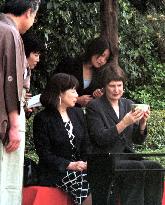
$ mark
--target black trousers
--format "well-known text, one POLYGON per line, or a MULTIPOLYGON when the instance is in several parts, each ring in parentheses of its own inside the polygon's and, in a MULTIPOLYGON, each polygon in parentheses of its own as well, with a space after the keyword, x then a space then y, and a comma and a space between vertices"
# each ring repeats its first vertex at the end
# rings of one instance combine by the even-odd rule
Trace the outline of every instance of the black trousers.
MULTIPOLYGON (((92 205, 106 205, 107 203, 107 198, 109 191, 109 185, 111 184, 112 180, 112 159, 105 155, 105 156, 98 155, 96 156, 89 156, 88 160, 87 161, 88 165, 87 170, 87 174, 89 185, 91 191, 92 197, 92 205)), ((113 205, 112 203, 111 205, 113 205)))
POLYGON ((162 205, 162 199, 164 187, 164 181, 163 172, 157 171, 152 171, 153 168, 154 169, 161 169, 162 167, 158 162, 147 160, 142 160, 138 161, 134 160, 121 160, 117 163, 116 167, 120 169, 137 169, 140 171, 133 172, 127 173, 129 172, 121 173, 116 175, 116 181, 118 185, 119 189, 118 192, 119 190, 120 201, 121 205, 162 205), (143 169, 150 169, 151 171, 143 171, 143 169))
POLYGON ((121 172, 115 173, 114 177, 110 164, 106 164, 106 160, 99 165, 99 161, 93 162, 93 167, 88 166, 94 170, 89 170, 89 180, 92 196, 92 204, 94 205, 115 205, 116 191, 120 200, 120 204, 123 205, 162 205, 162 199, 164 187, 163 188, 164 182, 163 172, 155 171, 143 171, 143 169, 162 169, 161 165, 157 162, 148 160, 139 160, 141 161, 133 160, 119 160, 116 164, 116 168, 121 169, 138 169, 138 171, 125 172, 121 172), (114 193, 112 192, 110 199, 109 204, 107 203, 107 199, 110 193, 109 192, 110 188, 110 184, 114 185, 111 189, 114 187, 114 193), (110 169, 108 174, 108 168, 110 169), (111 199, 114 197, 114 200, 111 199))

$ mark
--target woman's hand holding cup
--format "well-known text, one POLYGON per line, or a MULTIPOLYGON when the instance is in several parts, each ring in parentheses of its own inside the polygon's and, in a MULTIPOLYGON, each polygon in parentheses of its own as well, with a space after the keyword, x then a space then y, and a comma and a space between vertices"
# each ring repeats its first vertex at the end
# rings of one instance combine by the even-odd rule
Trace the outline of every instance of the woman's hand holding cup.
POLYGON ((126 127, 132 124, 137 122, 137 121, 141 120, 144 114, 143 111, 142 111, 138 109, 137 110, 133 112, 131 111, 124 116, 123 121, 126 127))

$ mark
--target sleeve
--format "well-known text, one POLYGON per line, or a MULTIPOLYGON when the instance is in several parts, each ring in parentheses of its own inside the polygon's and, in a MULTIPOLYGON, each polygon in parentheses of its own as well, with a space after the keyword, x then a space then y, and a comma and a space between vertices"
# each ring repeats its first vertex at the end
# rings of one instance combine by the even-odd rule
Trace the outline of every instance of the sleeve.
POLYGON ((83 127, 84 133, 83 138, 81 144, 81 156, 82 160, 86 161, 87 159, 87 154, 90 153, 90 142, 87 126, 86 115, 84 113, 81 109, 82 108, 76 108, 79 109, 81 112, 81 123, 83 127))
POLYGON ((77 160, 81 160, 85 161, 86 159, 88 147, 88 133, 87 129, 85 116, 83 110, 81 108, 75 107, 70 109, 73 111, 72 112, 72 118, 74 115, 74 121, 73 127, 74 125, 75 138, 76 136, 78 140, 76 140, 77 145, 76 146, 78 155, 77 156, 77 160))
POLYGON ((6 109, 8 113, 12 112, 13 110, 17 110, 19 109, 18 105, 19 105, 18 95, 17 82, 16 63, 16 51, 14 38, 12 33, 11 32, 7 32, 4 38, 4 50, 3 61, 5 74, 4 83, 4 87, 5 99, 6 109))
POLYGON ((89 104, 87 107, 87 122, 89 133, 91 139, 91 143, 97 144, 97 146, 104 147, 112 145, 110 144, 114 145, 114 143, 122 138, 122 135, 119 135, 115 124, 113 122, 112 126, 109 121, 109 126, 106 125, 105 120, 104 118, 103 120, 103 112, 102 114, 99 108, 99 107, 94 104, 89 104))
POLYGON ((87 154, 90 154, 91 152, 91 145, 89 136, 87 126, 87 122, 85 116, 84 117, 84 139, 82 144, 82 148, 81 151, 82 149, 81 154, 82 158, 85 162, 87 159, 87 154))
POLYGON ((38 115, 36 116, 35 116, 33 124, 33 134, 36 151, 41 161, 45 164, 51 169, 53 168, 59 171, 60 172, 64 172, 69 164, 70 162, 70 161, 58 156, 55 153, 55 149, 52 153, 52 144, 49 135, 48 127, 46 122, 43 117, 42 115, 42 117, 38 115))
MULTIPOLYGON (((143 144, 146 139, 147 135, 147 126, 145 129, 143 134, 140 133, 140 128, 139 123, 134 123, 133 125, 132 138, 132 142, 135 144, 139 144, 139 145, 143 144)), ((128 108, 127 108, 129 112, 131 109, 131 104, 135 103, 131 100, 127 99, 126 98, 128 108)))
POLYGON ((146 139, 147 135, 147 126, 145 129, 143 134, 140 133, 140 129, 139 124, 137 124, 135 123, 133 127, 133 129, 132 140, 134 144, 139 144, 139 145, 143 144, 146 139))

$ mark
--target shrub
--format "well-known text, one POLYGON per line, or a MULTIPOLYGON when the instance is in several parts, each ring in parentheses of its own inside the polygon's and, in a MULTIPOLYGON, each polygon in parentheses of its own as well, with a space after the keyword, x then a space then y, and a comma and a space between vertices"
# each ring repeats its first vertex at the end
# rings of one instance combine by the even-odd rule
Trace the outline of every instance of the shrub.
MULTIPOLYGON (((136 146, 135 148, 138 152, 147 153, 165 153, 165 110, 155 110, 151 111, 151 116, 148 123, 148 135, 146 140, 144 144, 140 146, 136 146)), ((165 168, 165 157, 153 157, 149 159, 151 159, 159 161, 165 168)))
POLYGON ((33 140, 33 124, 34 114, 32 114, 32 115, 26 122, 26 135, 25 150, 25 156, 35 161, 36 163, 38 160, 38 156, 37 156, 33 140))
POLYGON ((148 123, 148 134, 147 138, 145 142, 142 146, 140 146, 141 151, 149 150, 150 151, 158 151, 164 149, 165 149, 165 110, 158 110, 160 111, 155 110, 151 111, 151 116, 148 123))

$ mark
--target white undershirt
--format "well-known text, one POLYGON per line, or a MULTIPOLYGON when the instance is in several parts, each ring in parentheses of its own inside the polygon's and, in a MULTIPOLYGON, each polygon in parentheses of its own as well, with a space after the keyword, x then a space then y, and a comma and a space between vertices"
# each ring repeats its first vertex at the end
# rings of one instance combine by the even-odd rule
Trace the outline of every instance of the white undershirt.
POLYGON ((89 85, 91 83, 91 79, 84 79, 84 89, 86 89, 89 85))
POLYGON ((113 107, 114 110, 118 118, 119 118, 119 106, 115 107, 113 107))

